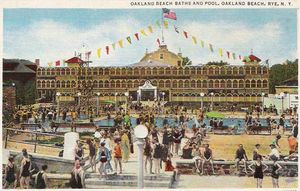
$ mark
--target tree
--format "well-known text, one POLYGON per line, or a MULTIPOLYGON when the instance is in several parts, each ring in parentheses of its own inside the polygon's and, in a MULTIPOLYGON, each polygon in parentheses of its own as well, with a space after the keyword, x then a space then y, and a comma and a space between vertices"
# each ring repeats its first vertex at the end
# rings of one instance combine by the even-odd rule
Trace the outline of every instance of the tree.
POLYGON ((273 65, 270 69, 269 82, 269 89, 270 93, 275 93, 275 86, 281 85, 284 81, 298 75, 298 59, 294 60, 296 61, 291 61, 287 60, 285 63, 281 64, 277 64, 273 65))
POLYGON ((183 57, 182 66, 188 66, 192 65, 192 61, 187 57, 183 57))

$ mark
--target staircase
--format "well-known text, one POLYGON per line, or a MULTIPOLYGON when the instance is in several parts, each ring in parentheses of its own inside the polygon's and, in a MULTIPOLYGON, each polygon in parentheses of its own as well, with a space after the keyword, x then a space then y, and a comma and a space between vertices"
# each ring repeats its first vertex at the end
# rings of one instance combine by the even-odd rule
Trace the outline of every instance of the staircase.
MULTIPOLYGON (((101 180, 99 177, 99 173, 88 173, 85 180, 87 189, 133 189, 137 188, 137 175, 132 173, 132 174, 127 173, 116 175, 118 174, 108 174, 107 178, 105 180, 101 180)), ((144 178, 144 188, 161 189, 166 189, 171 188, 172 184, 171 185, 172 176, 171 174, 167 174, 163 173, 165 174, 155 175, 145 175, 144 178)))

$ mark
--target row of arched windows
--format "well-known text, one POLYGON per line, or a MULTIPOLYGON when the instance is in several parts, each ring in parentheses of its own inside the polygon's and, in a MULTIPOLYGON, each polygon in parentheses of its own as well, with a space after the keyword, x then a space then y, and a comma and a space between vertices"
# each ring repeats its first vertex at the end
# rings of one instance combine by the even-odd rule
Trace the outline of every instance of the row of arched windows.
POLYGON ((253 75, 268 74, 268 68, 264 66, 206 66, 202 67, 185 67, 184 68, 180 67, 179 68, 175 67, 115 67, 100 67, 78 68, 47 68, 41 67, 43 68, 38 68, 37 75, 40 76, 48 76, 69 75, 89 75, 87 76, 95 75, 93 76, 100 75, 200 75, 198 74, 205 75, 253 75))
MULTIPOLYGON (((160 88, 217 88, 221 88, 219 89, 226 88, 268 88, 268 82, 266 79, 262 80, 258 79, 259 80, 250 79, 244 80, 242 79, 226 80, 221 80, 151 80, 152 85, 157 86, 160 88)), ((95 88, 137 88, 145 83, 145 80, 108 80, 82 81, 78 80, 78 86, 81 87, 86 85, 88 86, 92 86, 95 88)), ((63 80, 59 81, 49 80, 37 80, 37 88, 73 88, 77 87, 76 81, 63 80)))

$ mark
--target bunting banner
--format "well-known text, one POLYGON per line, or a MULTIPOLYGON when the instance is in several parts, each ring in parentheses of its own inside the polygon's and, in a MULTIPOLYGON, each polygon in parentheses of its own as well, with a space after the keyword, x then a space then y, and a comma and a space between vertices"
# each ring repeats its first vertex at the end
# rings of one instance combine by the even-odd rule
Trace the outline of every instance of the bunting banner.
POLYGON ((231 52, 227 51, 227 56, 229 60, 230 58, 230 53, 231 52))
POLYGON ((101 54, 101 48, 98 48, 97 51, 97 57, 100 58, 101 54))
POLYGON ((239 57, 240 61, 242 58, 242 56, 240 54, 239 57))
POLYGON ((183 31, 185 38, 188 38, 188 33, 185 31, 183 31))
POLYGON ((197 44, 197 40, 195 36, 192 36, 193 43, 196 44, 197 44))
POLYGON ((131 43, 131 39, 129 35, 127 38, 126 38, 129 43, 130 45, 131 43))
POLYGON ((113 50, 115 50, 115 43, 113 43, 112 46, 113 50))
POLYGON ((85 53, 85 59, 88 60, 89 60, 90 56, 92 52, 93 51, 89 51, 85 53))
POLYGON ((201 47, 204 48, 204 41, 201 40, 201 47))
POLYGON ((224 56, 223 55, 222 49, 220 48, 218 49, 220 57, 224 56))
POLYGON ((135 33, 135 36, 138 41, 139 39, 138 33, 135 33))
POLYGON ((106 54, 109 55, 109 46, 106 46, 106 54))
POLYGON ((156 25, 160 28, 161 28, 160 22, 158 21, 156 21, 156 25))
POLYGON ((123 40, 119 40, 118 43, 121 49, 122 47, 123 49, 123 40))
POLYGON ((147 36, 147 35, 144 30, 143 28, 141 31, 140 31, 142 35, 147 36))
POLYGON ((168 29, 168 25, 169 25, 168 21, 164 21, 164 26, 167 30, 168 29))
POLYGON ((59 60, 55 62, 55 66, 60 66, 60 60, 59 60))
POLYGON ((148 26, 148 29, 150 33, 154 33, 153 32, 152 26, 148 26))
POLYGON ((209 48, 211 52, 213 52, 213 48, 212 44, 209 44, 209 48))

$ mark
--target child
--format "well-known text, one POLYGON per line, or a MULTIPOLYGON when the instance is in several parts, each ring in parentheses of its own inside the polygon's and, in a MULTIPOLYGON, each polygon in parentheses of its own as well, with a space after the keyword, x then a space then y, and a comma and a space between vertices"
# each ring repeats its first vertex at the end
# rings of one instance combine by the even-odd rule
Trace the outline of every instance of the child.
POLYGON ((171 160, 172 154, 170 154, 172 153, 168 154, 168 158, 166 162, 165 171, 173 171, 174 169, 174 167, 172 165, 172 161, 171 160))

